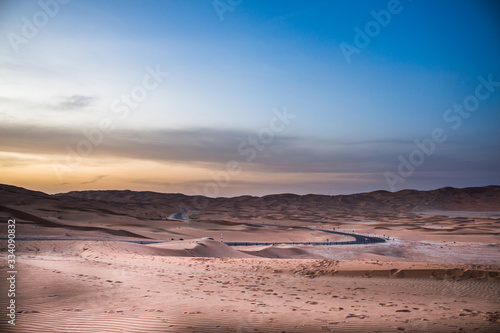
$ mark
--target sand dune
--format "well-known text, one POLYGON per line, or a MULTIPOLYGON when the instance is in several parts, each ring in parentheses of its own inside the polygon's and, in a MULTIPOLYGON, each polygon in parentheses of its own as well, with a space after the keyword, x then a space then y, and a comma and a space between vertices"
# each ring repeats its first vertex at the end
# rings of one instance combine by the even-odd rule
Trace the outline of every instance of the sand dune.
MULTIPOLYGON (((149 192, 115 191, 76 192, 56 196, 3 185, 0 189, 0 220, 3 225, 9 216, 16 218, 17 254, 19 264, 16 332, 353 332, 473 332, 496 332, 500 330, 500 238, 499 187, 460 189, 445 188, 433 191, 374 192, 349 196, 282 195, 211 199, 208 209, 192 212, 190 221, 173 221, 166 218, 192 203, 193 198, 181 195, 149 192), (313 227, 391 237, 386 243, 337 246, 291 246, 287 245, 231 247, 219 241, 222 232, 225 241, 282 243, 298 241, 353 240, 350 236, 326 233, 313 227), (138 244, 142 241, 155 241, 155 244, 138 244)), ((0 245, 0 260, 5 263, 6 245, 4 240, 0 245)), ((0 316, 5 317, 5 298, 0 298, 0 316)), ((6 295, 6 283, 1 283, 0 293, 6 295)), ((0 329, 7 331, 2 321, 0 329)))
POLYGON ((303 249, 294 246, 280 245, 275 246, 253 247, 249 251, 248 247, 241 247, 239 248, 241 252, 260 257, 271 258, 322 258, 322 256, 313 254, 303 249))
POLYGON ((183 242, 171 243, 163 243, 150 245, 147 247, 151 247, 165 251, 163 255, 193 257, 204 257, 227 258, 251 258, 252 256, 236 250, 221 242, 210 240, 199 240, 195 241, 191 241, 189 245, 183 242))
MULTIPOLYGON (((220 212, 225 211, 230 213, 235 210, 244 210, 248 214, 254 215, 256 207, 260 213, 273 210, 276 214, 288 214, 283 208, 294 206, 308 210, 312 208, 345 210, 368 209, 379 211, 397 211, 406 212, 410 211, 447 210, 496 211, 500 205, 500 186, 486 186, 480 187, 459 189, 448 187, 430 191, 404 190, 393 193, 385 191, 378 191, 349 195, 326 196, 322 195, 308 195, 302 196, 291 194, 268 195, 261 197, 246 196, 234 198, 202 198, 208 202, 207 210, 220 212)), ((117 191, 75 191, 60 195, 89 199, 130 204, 137 203, 143 205, 157 205, 161 203, 179 206, 193 207, 193 198, 180 194, 166 194, 151 192, 117 191)))
POLYGON ((494 267, 475 267, 440 264, 361 261, 243 258, 178 257, 166 255, 170 251, 179 251, 182 247, 199 255, 232 254, 218 242, 203 240, 198 243, 177 242, 173 244, 144 245, 116 242, 74 242, 48 241, 25 244, 20 248, 23 273, 19 275, 18 288, 23 291, 18 298, 18 325, 25 333, 38 332, 198 332, 310 332, 409 331, 442 332, 463 330, 468 331, 494 332, 498 330, 500 285, 499 270, 494 267))

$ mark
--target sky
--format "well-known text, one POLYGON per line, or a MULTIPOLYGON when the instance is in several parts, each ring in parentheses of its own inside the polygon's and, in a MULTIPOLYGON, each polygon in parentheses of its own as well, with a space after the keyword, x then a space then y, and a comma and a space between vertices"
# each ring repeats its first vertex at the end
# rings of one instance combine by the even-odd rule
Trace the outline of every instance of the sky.
POLYGON ((500 185, 500 5, 495 0, 453 1, 369 1, 151 0, 135 1, 113 0, 0 0, 0 182, 50 193, 92 189, 124 189, 206 195, 211 197, 283 193, 336 195, 381 190, 396 191, 408 188, 426 190, 447 186, 460 187, 500 185))

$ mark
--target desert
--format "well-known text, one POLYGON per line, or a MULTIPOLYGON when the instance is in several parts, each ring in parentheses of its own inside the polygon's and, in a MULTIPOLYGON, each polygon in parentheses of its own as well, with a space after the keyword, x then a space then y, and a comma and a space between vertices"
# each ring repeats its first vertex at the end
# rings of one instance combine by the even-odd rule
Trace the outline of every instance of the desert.
MULTIPOLYGON (((458 189, 446 188, 430 191, 375 192, 338 197, 281 195, 211 199, 206 209, 197 211, 177 208, 192 205, 192 197, 182 195, 127 191, 88 191, 51 195, 2 184, 0 192, 3 230, 8 219, 15 219, 17 272, 16 283, 16 326, 4 328, 13 332, 396 332, 494 332, 499 330, 500 278, 499 246, 500 188, 496 186, 458 189), (339 245, 289 244, 303 242, 340 242, 352 240, 352 235, 324 233, 333 229, 385 240, 378 243, 339 245), (250 242, 252 246, 228 246, 232 242, 250 242)), ((2 270, 6 269, 6 241, 2 240, 2 270)), ((2 284, 2 294, 7 293, 8 284, 2 284)))

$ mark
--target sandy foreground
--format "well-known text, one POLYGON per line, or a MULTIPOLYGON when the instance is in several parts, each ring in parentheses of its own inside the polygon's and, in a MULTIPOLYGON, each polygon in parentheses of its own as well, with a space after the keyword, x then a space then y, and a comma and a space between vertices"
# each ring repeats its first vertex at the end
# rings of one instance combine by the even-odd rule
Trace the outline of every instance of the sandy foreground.
MULTIPOLYGON (((392 205, 401 203, 397 211, 372 204, 380 193, 370 194, 353 206, 352 197, 340 199, 343 206, 316 203, 319 197, 290 198, 302 204, 286 203, 287 196, 253 199, 247 197, 216 201, 217 205, 197 213, 188 221, 173 220, 164 217, 176 212, 175 206, 165 209, 162 195, 154 194, 144 202, 137 201, 147 194, 126 193, 127 201, 104 201, 91 198, 59 197, 7 186, 0 194, 0 235, 5 235, 8 217, 16 217, 16 326, 7 325, 7 244, 5 238, 0 241, 0 268, 3 274, 0 286, 0 332, 36 333, 41 332, 424 332, 500 332, 500 214, 495 193, 478 198, 468 195, 456 205, 455 197, 445 200, 445 209, 416 209, 404 206, 423 193, 409 193, 407 201, 387 201, 392 205), (355 239, 349 236, 322 232, 314 227, 389 237, 386 243, 330 246, 281 245, 282 242, 339 242, 355 239), (231 247, 219 241, 222 233, 225 242, 274 242, 271 246, 231 247), (140 241, 159 242, 139 245, 140 241)), ((113 191, 110 199, 122 200, 113 191)), ((449 190, 443 189, 444 198, 449 198, 449 190)), ((404 192, 391 196, 404 197, 404 192)))
MULTIPOLYGON (((483 265, 457 265, 401 261, 310 259, 282 259, 260 258, 252 254, 264 250, 260 248, 245 253, 212 240, 192 240, 180 242, 146 245, 107 241, 41 241, 19 242, 16 326, 3 328, 9 332, 361 332, 456 332, 463 331, 494 332, 500 329, 500 276, 498 267, 483 265), (186 250, 191 257, 178 257, 186 250), (216 258, 207 256, 225 256, 233 258, 216 258)), ((300 252, 291 247, 275 246, 274 252, 293 256, 300 252)))

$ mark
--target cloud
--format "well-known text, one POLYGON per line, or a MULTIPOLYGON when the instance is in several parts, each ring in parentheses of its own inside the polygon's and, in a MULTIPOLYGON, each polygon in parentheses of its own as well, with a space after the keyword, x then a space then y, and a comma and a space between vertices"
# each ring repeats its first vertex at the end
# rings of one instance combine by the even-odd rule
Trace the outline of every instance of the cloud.
POLYGON ((92 103, 95 98, 91 96, 77 95, 74 95, 67 97, 60 103, 53 108, 64 110, 72 110, 84 108, 88 106, 92 103))
POLYGON ((31 155, 21 155, 13 153, 4 153, 0 151, 0 167, 5 168, 20 168, 27 167, 40 164, 46 162, 46 159, 31 155))
MULTIPOLYGON (((287 135, 276 135, 272 142, 255 147, 248 140, 258 134, 247 131, 199 128, 195 129, 118 130, 108 135, 103 135, 91 129, 76 130, 19 125, 6 127, 0 125, 1 151, 29 154, 50 155, 60 159, 68 154, 76 154, 80 146, 92 147, 91 152, 86 157, 94 159, 107 159, 111 158, 145 160, 168 164, 186 164, 203 167, 213 170, 223 170, 229 161, 237 161, 244 171, 286 173, 320 173, 381 174, 386 171, 397 172, 399 154, 408 159, 408 153, 417 148, 413 142, 398 139, 352 144, 335 142, 331 140, 287 135), (90 143, 91 141, 103 143, 96 145, 90 143)), ((420 166, 417 171, 437 171, 441 170, 477 172, 479 166, 482 172, 494 172, 500 161, 500 157, 490 152, 500 150, 497 144, 484 147, 472 142, 468 144, 467 154, 462 153, 465 148, 464 144, 456 145, 450 140, 441 147, 420 166)))
POLYGON ((106 177, 108 177, 108 175, 101 175, 97 176, 91 180, 89 181, 82 182, 79 184, 90 184, 95 183, 102 179, 106 177))
POLYGON ((90 114, 88 107, 93 106, 96 99, 94 96, 80 95, 76 94, 74 95, 45 98, 42 100, 35 98, 5 97, 0 95, 0 104, 2 107, 2 111, 0 111, 0 120, 7 122, 17 121, 20 122, 34 124, 40 123, 40 119, 44 119, 47 123, 51 121, 60 121, 62 116, 61 111, 74 111, 72 112, 66 112, 64 116, 73 117, 78 113, 80 118, 79 122, 86 121, 82 114, 86 116, 90 114))
POLYGON ((214 167, 214 165, 223 166, 229 161, 234 160, 244 165, 246 169, 259 171, 267 169, 282 172, 343 172, 347 170, 360 170, 364 166, 361 162, 376 156, 375 151, 364 157, 342 145, 337 145, 327 141, 307 139, 296 136, 277 136, 267 145, 259 143, 257 147, 250 143, 251 139, 255 139, 257 133, 233 130, 199 129, 168 130, 164 129, 144 131, 132 130, 121 130, 102 137, 88 129, 82 131, 56 128, 46 128, 20 125, 1 128, 0 139, 4 151, 52 155, 65 155, 70 151, 78 152, 78 146, 83 143, 89 144, 89 135, 96 142, 102 140, 102 144, 92 146, 91 157, 102 157, 129 158, 143 160, 149 160, 167 163, 188 163, 214 167))

